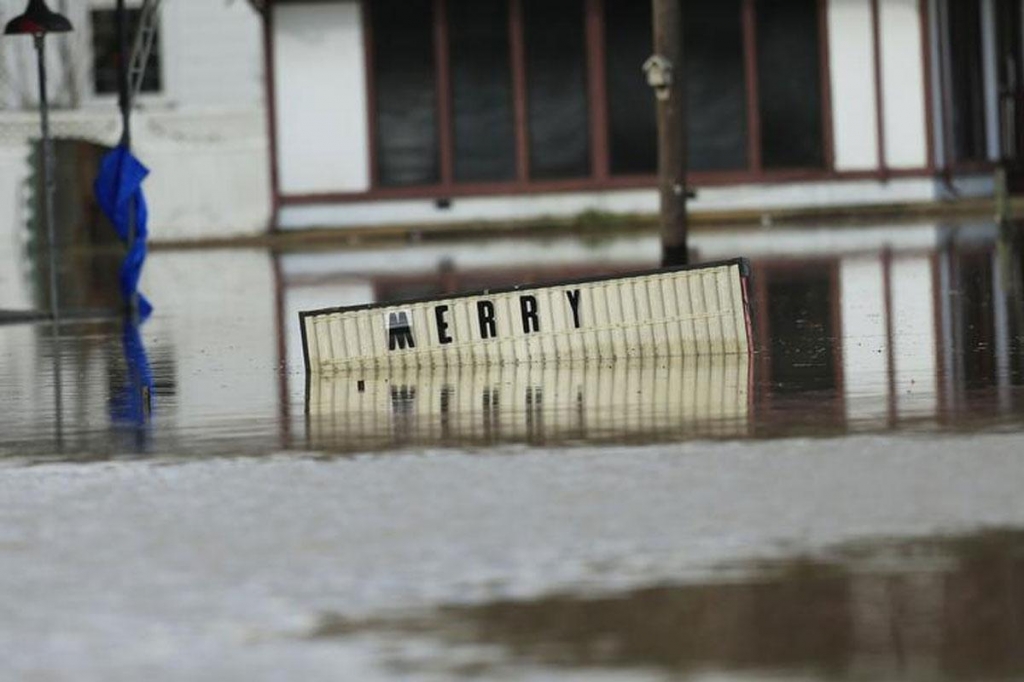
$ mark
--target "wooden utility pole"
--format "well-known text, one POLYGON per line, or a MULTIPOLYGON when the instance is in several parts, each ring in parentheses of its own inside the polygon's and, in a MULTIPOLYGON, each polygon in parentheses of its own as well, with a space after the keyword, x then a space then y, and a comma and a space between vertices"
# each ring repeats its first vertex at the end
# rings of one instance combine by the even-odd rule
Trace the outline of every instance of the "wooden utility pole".
POLYGON ((688 263, 687 238, 688 225, 686 204, 688 191, 686 186, 687 166, 686 74, 682 35, 683 21, 682 0, 652 0, 653 14, 653 44, 654 54, 645 65, 648 81, 654 89, 657 102, 658 158, 662 247, 662 266, 684 265, 688 263))

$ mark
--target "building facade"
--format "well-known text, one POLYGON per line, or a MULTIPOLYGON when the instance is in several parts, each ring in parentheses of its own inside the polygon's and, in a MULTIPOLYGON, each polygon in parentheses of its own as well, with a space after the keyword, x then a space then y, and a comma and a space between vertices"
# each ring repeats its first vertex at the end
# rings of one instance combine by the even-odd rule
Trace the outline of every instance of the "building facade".
MULTIPOLYGON (((349 0, 319 1, 273 0, 266 15, 272 133, 273 224, 284 229, 325 226, 515 220, 598 211, 645 213, 657 211, 654 99, 640 69, 651 50, 651 2, 644 0, 349 0)), ((686 0, 684 18, 691 179, 698 192, 694 209, 761 211, 789 208, 928 202, 945 197, 991 193, 995 167, 1018 156, 1022 12, 1020 0, 686 0)))
MULTIPOLYGON (((269 211, 269 179, 264 94, 263 42, 259 12, 242 0, 168 0, 160 4, 157 38, 136 103, 132 141, 139 157, 153 171, 145 186, 150 205, 155 238, 181 239, 264 231, 269 211)), ((47 51, 54 137, 113 145, 122 134, 117 104, 115 0, 50 0, 50 6, 70 18, 75 31, 48 37, 47 51)), ((30 143, 39 137, 37 81, 32 40, 22 36, 0 38, 0 225, 23 225, 31 208, 25 189, 30 173, 30 143)), ((25 0, 0 0, 0 20, 5 22, 25 9, 25 0)), ((141 1, 129 1, 129 22, 137 25, 141 1)))

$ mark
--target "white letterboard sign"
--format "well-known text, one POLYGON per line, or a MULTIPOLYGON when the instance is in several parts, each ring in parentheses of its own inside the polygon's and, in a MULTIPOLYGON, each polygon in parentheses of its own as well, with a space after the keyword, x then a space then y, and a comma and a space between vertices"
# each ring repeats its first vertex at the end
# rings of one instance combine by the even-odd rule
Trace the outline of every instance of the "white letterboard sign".
POLYGON ((299 313, 307 372, 315 373, 350 369, 427 367, 469 364, 478 365, 747 353, 750 333, 747 297, 748 263, 742 259, 682 268, 656 270, 611 278, 598 278, 479 292, 424 300, 334 308, 299 313))

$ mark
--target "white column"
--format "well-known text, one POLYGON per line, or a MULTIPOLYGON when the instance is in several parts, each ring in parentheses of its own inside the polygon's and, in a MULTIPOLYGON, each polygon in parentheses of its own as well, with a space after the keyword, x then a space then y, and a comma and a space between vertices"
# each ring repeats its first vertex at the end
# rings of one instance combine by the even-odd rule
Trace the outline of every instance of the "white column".
POLYGON ((872 170, 878 168, 876 102, 874 84, 873 38, 870 0, 829 0, 827 6, 829 41, 828 65, 830 72, 835 166, 837 170, 872 170))
POLYGON ((362 191, 369 188, 369 147, 366 86, 361 9, 359 2, 346 2, 273 5, 273 59, 275 74, 275 96, 277 135, 277 159, 281 191, 286 194, 362 191))
POLYGON ((925 84, 921 16, 918 0, 881 0, 879 4, 880 43, 886 163, 889 168, 921 168, 927 164, 927 129, 925 107, 925 84))

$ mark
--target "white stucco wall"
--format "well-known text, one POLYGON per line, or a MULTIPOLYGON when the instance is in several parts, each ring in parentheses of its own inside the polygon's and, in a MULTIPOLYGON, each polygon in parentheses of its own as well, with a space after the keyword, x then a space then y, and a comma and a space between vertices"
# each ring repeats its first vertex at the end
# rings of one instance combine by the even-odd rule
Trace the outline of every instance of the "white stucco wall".
POLYGON ((136 149, 140 158, 152 171, 145 185, 152 217, 152 232, 155 239, 201 239, 260 233, 266 230, 270 214, 269 145, 267 140, 265 118, 262 111, 194 111, 143 114, 137 117, 136 149))
POLYGON ((176 102, 196 107, 229 106, 233 108, 262 107, 264 95, 262 24, 259 16, 245 0, 165 0, 162 4, 162 27, 169 40, 181 41, 180 48, 174 49, 167 43, 164 72, 168 92, 176 102))
MULTIPOLYGON (((434 201, 427 199, 288 205, 281 208, 278 226, 283 229, 385 225, 437 224, 482 221, 504 221, 529 219, 571 217, 588 210, 624 214, 655 214, 658 210, 658 195, 655 189, 556 193, 541 193, 513 196, 455 197, 447 209, 438 208, 434 201)), ((771 184, 757 184, 698 188, 698 197, 689 204, 693 211, 724 211, 747 210, 770 214, 775 211, 812 206, 849 206, 929 201, 935 199, 937 190, 935 180, 923 178, 894 178, 887 182, 843 180, 771 184)))
POLYGON ((927 130, 925 104, 925 87, 922 45, 922 21, 918 0, 881 0, 879 4, 879 22, 886 161, 888 168, 923 168, 927 162, 927 130))
MULTIPOLYGON (((245 0, 168 0, 161 4, 159 32, 162 92, 141 94, 139 105, 146 108, 214 107, 251 108, 263 106, 263 51, 261 18, 245 0)), ((117 106, 115 95, 98 95, 93 92, 92 71, 92 10, 112 10, 117 0, 73 0, 64 9, 74 28, 73 32, 48 37, 48 63, 51 78, 50 97, 56 106, 108 108, 117 106)), ((0 80, 0 104, 14 107, 36 103, 35 59, 30 38, 0 39, 0 55, 4 78, 0 80)), ((0 0, 0 19, 13 17, 24 9, 24 0, 0 0)), ((128 2, 129 8, 140 6, 138 0, 128 2)))
MULTIPOLYGON (((223 237, 264 232, 268 223, 270 207, 269 166, 265 119, 261 109, 238 110, 193 108, 185 110, 144 110, 133 116, 133 150, 151 172, 144 185, 150 209, 150 230, 154 239, 172 240, 223 237)), ((24 192, 18 178, 27 178, 30 140, 38 138, 38 116, 33 112, 0 112, 0 217, 14 216, 0 224, 0 241, 9 240, 8 232, 23 230, 24 192)), ((116 144, 121 131, 118 114, 104 110, 84 109, 52 113, 53 136, 82 139, 109 146, 116 144)))
POLYGON ((835 165, 838 170, 865 170, 878 168, 876 102, 874 86, 872 21, 870 0, 829 0, 827 6, 829 41, 829 55, 828 64, 830 71, 835 165))
POLYGON ((279 182, 283 194, 361 191, 369 188, 369 148, 365 72, 360 4, 356 2, 344 1, 335 3, 297 3, 275 7, 273 19, 274 33, 273 64, 277 75, 275 103, 277 117, 279 182))
MULTIPOLYGON (((264 232, 271 216, 267 127, 264 109, 262 19, 244 0, 170 0, 162 3, 160 31, 163 91, 141 95, 133 119, 133 142, 137 155, 153 171, 145 186, 150 206, 150 226, 154 239, 218 238, 264 232)), ((89 10, 114 8, 114 0, 69 1, 66 11, 76 30, 47 40, 47 60, 51 70, 50 92, 55 106, 52 117, 54 136, 82 139, 108 145, 116 144, 121 130, 115 96, 92 93, 92 29, 89 10)), ((38 113, 24 107, 35 106, 35 63, 30 40, 0 39, 0 219, 0 243, 7 243, 22 230, 24 220, 7 217, 23 207, 18 179, 26 176, 29 142, 40 135, 38 113)), ((24 9, 24 0, 0 0, 0 13, 7 18, 24 9)))

